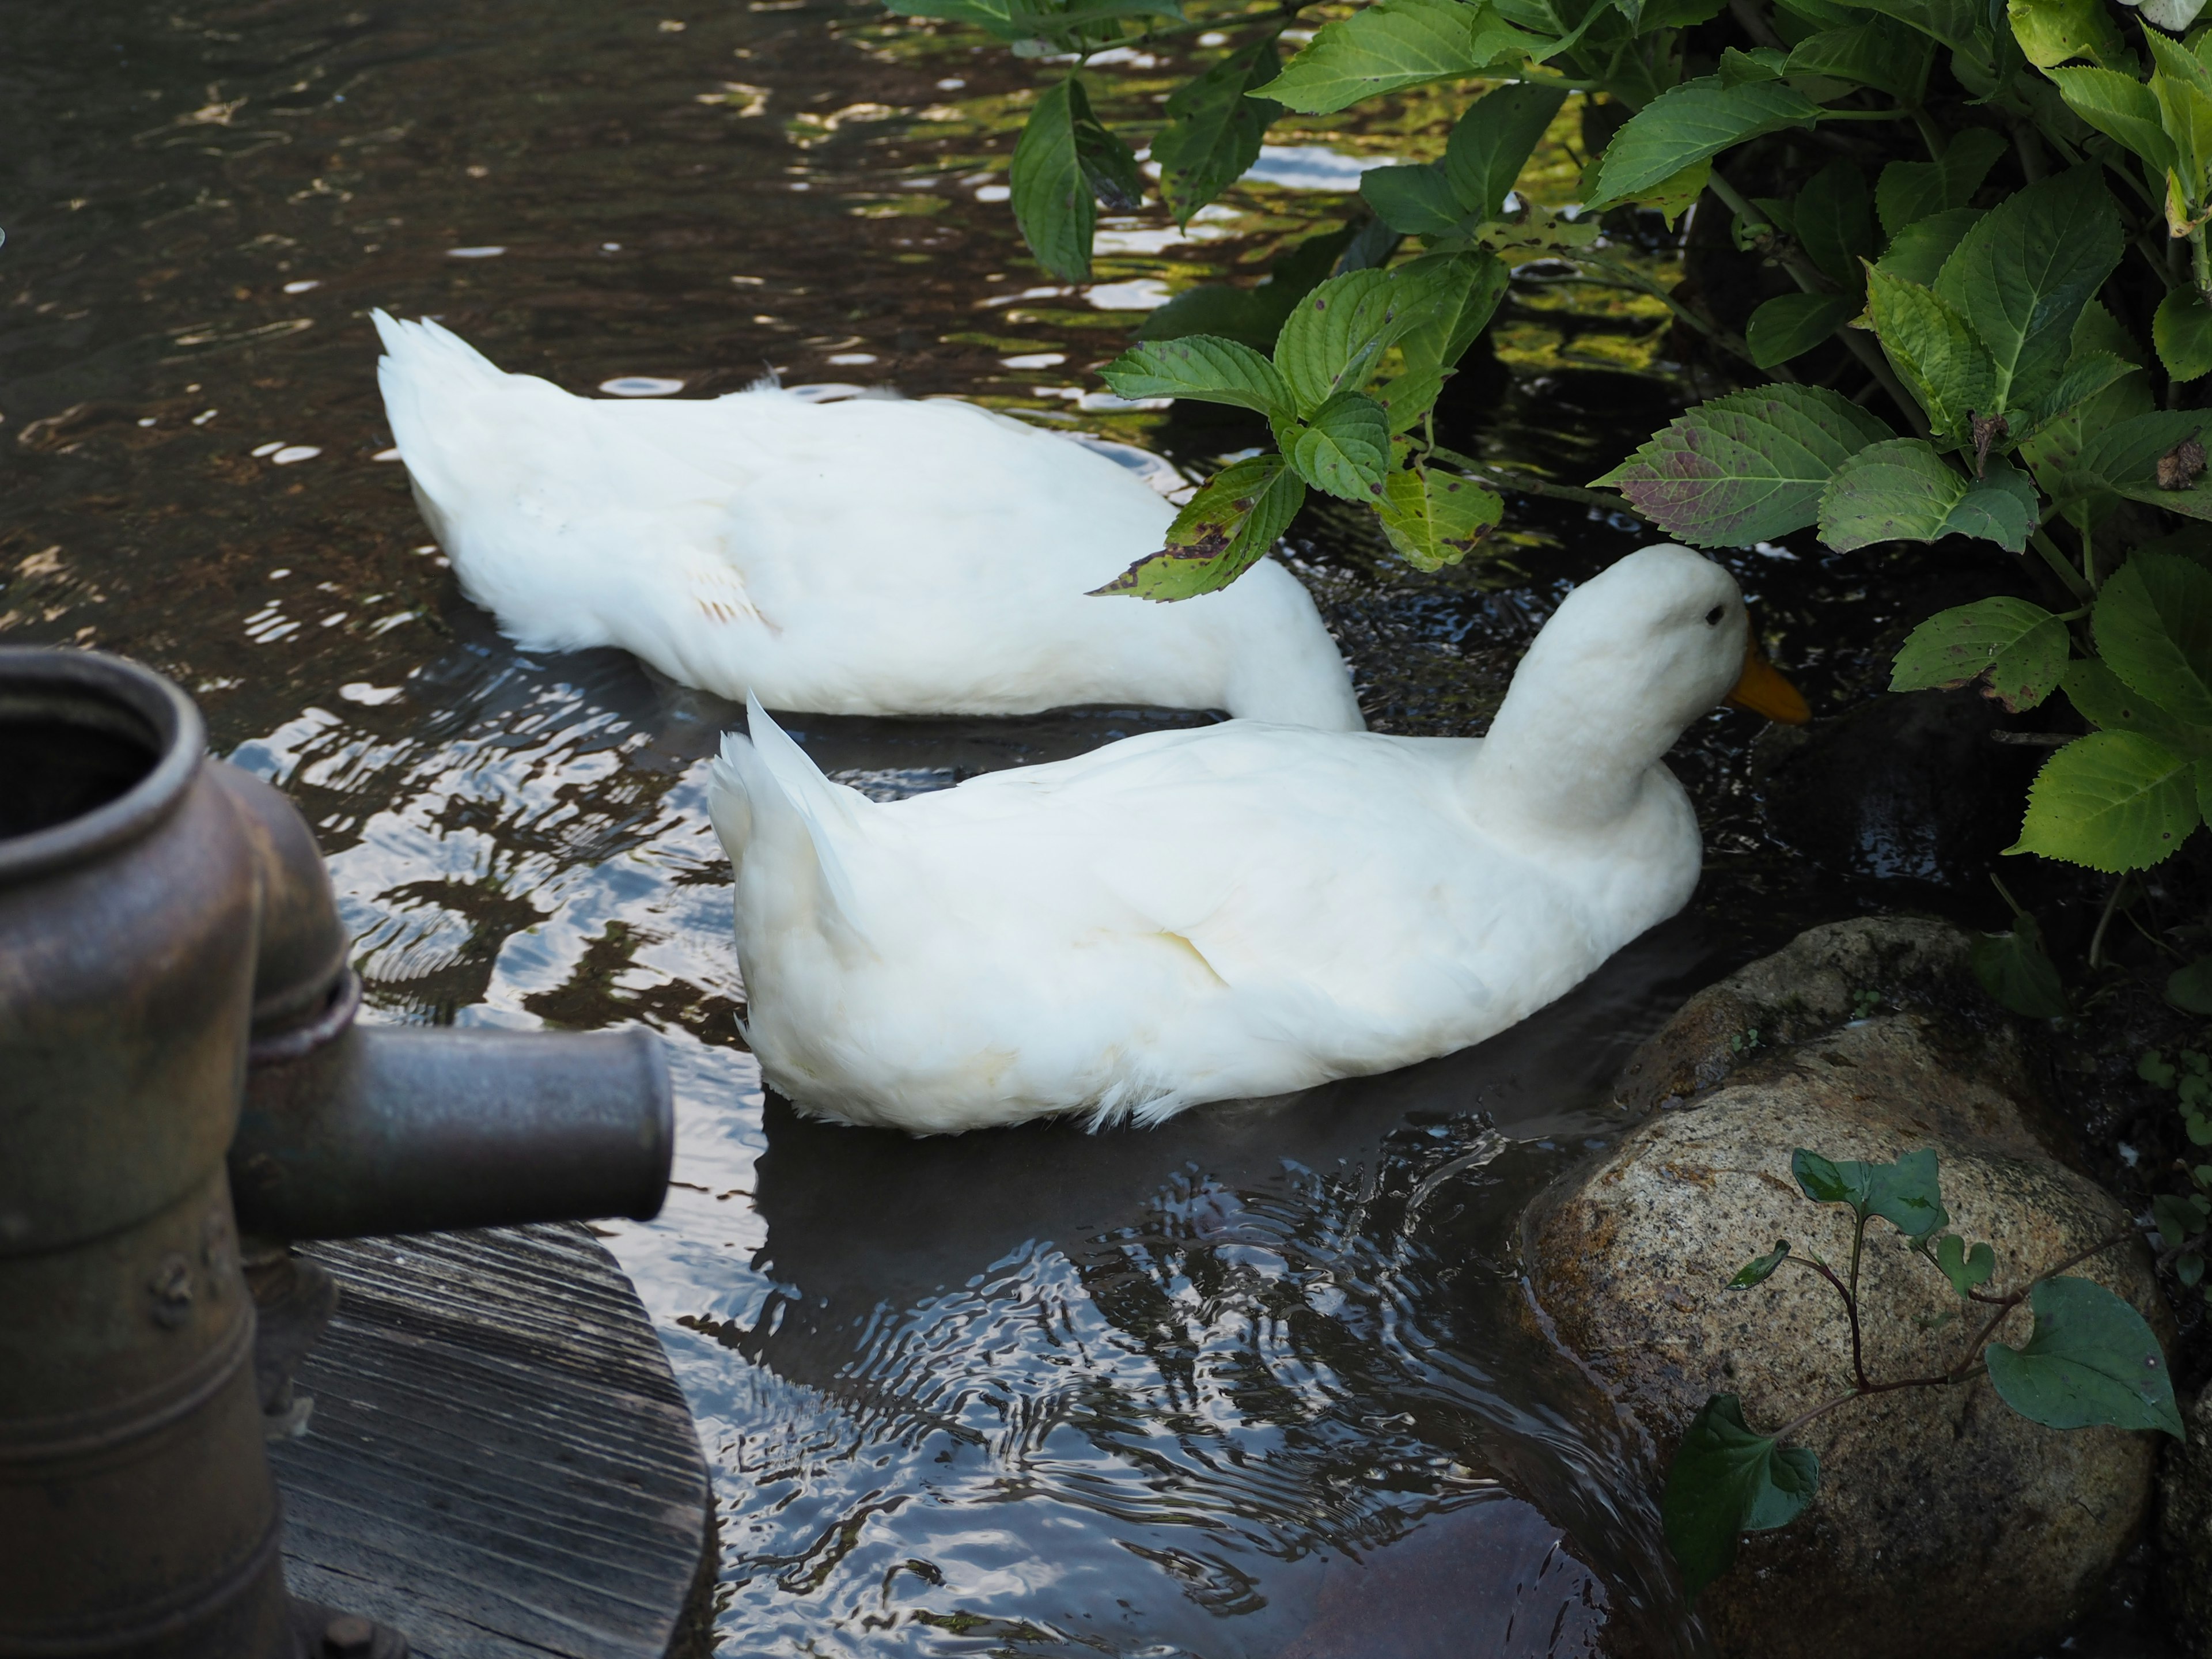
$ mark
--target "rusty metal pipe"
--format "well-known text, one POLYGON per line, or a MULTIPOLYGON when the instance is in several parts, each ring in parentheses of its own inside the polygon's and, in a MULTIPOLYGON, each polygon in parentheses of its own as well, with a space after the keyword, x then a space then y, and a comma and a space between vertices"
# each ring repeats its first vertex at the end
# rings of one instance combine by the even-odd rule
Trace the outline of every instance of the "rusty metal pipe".
POLYGON ((583 1216, 624 1215, 647 1220, 659 1212, 671 1167, 673 1131, 670 1078, 659 1040, 643 1029, 584 1035, 355 1024, 299 1058, 255 1066, 228 1164, 240 1224, 246 1231, 295 1239, 424 1231, 583 1216))

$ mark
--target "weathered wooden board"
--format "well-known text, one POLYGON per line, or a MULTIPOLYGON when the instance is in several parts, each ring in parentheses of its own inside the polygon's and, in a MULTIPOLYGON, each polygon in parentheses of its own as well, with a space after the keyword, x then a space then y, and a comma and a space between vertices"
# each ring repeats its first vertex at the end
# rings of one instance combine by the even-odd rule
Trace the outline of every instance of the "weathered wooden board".
POLYGON ((305 1435, 270 1448, 286 1508, 286 1571, 293 1594, 375 1617, 405 1632, 420 1659, 661 1659, 669 1652, 712 1533, 708 1477, 691 1419, 642 1307, 611 1255, 580 1226, 550 1225, 302 1246, 339 1280, 343 1299, 328 1332, 298 1373, 297 1387, 315 1400, 305 1435))

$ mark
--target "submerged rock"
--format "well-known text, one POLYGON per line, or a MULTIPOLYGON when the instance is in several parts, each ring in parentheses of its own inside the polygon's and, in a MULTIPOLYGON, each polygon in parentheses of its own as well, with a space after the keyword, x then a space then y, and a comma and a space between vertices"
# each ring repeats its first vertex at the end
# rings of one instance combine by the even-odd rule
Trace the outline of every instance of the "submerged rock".
MULTIPOLYGON (((1790 1173, 1793 1149, 1876 1162, 1933 1146, 1954 1231, 1996 1247, 2000 1290, 2112 1236, 2128 1237, 2070 1270, 2127 1297, 2163 1333, 2170 1323, 2124 1207, 2057 1158, 2057 1131, 2037 1097, 2009 1023, 1982 1014, 1965 969, 1966 938, 1940 923, 1872 920, 1820 928, 1695 998, 1632 1063, 1626 1097, 1668 1103, 1571 1187, 1548 1195, 1530 1217, 1531 1285, 1557 1335, 1635 1417, 1663 1468, 1692 1417, 1712 1394, 1736 1393, 1753 1426, 1767 1431, 1850 1388, 1850 1341, 1839 1297, 1812 1273, 1786 1267, 1756 1289, 1723 1289, 1740 1266, 1784 1238, 1837 1264, 1850 1257, 1850 1212, 1806 1200, 1790 1173)), ((2007 1656, 2060 1634, 2141 1529, 2152 1492, 2152 1437, 2100 1429, 2057 1432, 2020 1418, 1979 1375, 1972 1382, 1855 1400, 1795 1437, 1820 1457, 1821 1490, 1790 1528, 1747 1536, 1734 1569, 1705 1592, 1698 1611, 1727 1659, 1970 1659, 2007 1656)), ((1876 1381, 1941 1373, 1956 1364, 1982 1320, 1965 1316, 1948 1283, 1879 1220, 1870 1224, 1861 1281, 1867 1371, 1876 1381)), ((2032 1321, 2019 1309, 1996 1334, 2017 1345, 2032 1321)))

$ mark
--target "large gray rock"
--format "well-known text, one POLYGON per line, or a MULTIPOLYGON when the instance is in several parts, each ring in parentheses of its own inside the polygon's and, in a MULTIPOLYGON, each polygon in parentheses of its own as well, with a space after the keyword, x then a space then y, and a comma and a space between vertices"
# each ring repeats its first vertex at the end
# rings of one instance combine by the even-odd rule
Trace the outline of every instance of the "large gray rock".
POLYGON ((2212 1659, 2212 1387, 2206 1388, 2185 1415, 2190 1437, 2185 1444, 2167 1449, 2161 1484, 2158 1536, 2164 1559, 2166 1598, 2188 1659, 2212 1659))
MULTIPOLYGON (((2002 1289, 2130 1226, 2119 1204, 2051 1154, 2057 1139, 2006 1023, 1976 1018, 1960 977, 1966 941, 1939 924, 1872 921, 1818 929, 1696 999, 1638 1056, 1625 1092, 1668 1103, 1577 1184, 1548 1196, 1530 1218, 1532 1288, 1553 1328, 1643 1425, 1662 1468, 1691 1418, 1713 1393, 1735 1392, 1752 1425, 1769 1430, 1850 1386, 1850 1334, 1834 1291, 1807 1272, 1790 1267, 1749 1291, 1723 1288, 1738 1267, 1784 1237, 1838 1264, 1849 1259, 1849 1212, 1805 1200, 1790 1173, 1793 1149, 1876 1161, 1934 1146, 1955 1230, 1996 1246, 2002 1289)), ((2012 1413, 1983 1377, 1955 1387, 1906 1390, 1855 1401, 1810 1425, 1797 1438, 1821 1459, 1821 1492, 1792 1527, 1747 1538, 1734 1571, 1706 1590, 1698 1610, 1729 1659, 1972 1659, 2011 1655, 2052 1637, 2085 1605, 2144 1522, 2156 1453, 2149 1437, 2103 1430, 2051 1431, 2012 1413)), ((1875 1380, 1940 1373, 1955 1364, 1979 1319, 1961 1319, 1950 1285, 1879 1220, 1870 1224, 1862 1281, 1867 1366, 1875 1380)), ((2142 1247, 2131 1239, 2072 1270, 2127 1297, 2163 1333, 2171 1328, 2142 1247)), ((2031 1325, 2023 1309, 1998 1334, 2016 1345, 2031 1325)))

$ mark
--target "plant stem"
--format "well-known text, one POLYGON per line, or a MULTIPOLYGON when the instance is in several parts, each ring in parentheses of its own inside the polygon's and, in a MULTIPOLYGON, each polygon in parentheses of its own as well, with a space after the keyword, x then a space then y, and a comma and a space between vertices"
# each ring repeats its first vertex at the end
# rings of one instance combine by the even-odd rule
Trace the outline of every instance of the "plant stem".
POLYGON ((2008 1314, 2026 1301, 2036 1285, 2063 1273, 2106 1249, 2126 1242, 2136 1236, 2130 1231, 2112 1234, 2082 1249, 2042 1272, 1995 1304, 1998 1308, 1972 1342, 1966 1356, 1944 1380, 1960 1381, 1980 1358, 1980 1355, 1995 1332, 2008 1314))
POLYGON ((2095 592, 2051 538, 2047 531, 2039 526, 2030 535, 2031 544, 2076 599, 2085 601, 2094 599, 2095 592))
MULTIPOLYGON (((1855 1387, 1862 1393, 1875 1388, 1867 1379, 1863 1365, 1861 1328, 1856 1301, 1851 1291, 1823 1261, 1791 1255, 1784 1258, 1819 1274, 1834 1287, 1844 1303, 1851 1334, 1855 1387)), ((1854 1278, 1856 1274, 1856 1243, 1855 1240, 1854 1278)))
POLYGON ((2118 901, 2129 881, 2129 873, 2124 872, 2116 881, 2100 915, 2100 920, 2094 932, 2087 955, 2087 964, 2093 970, 2101 965, 2101 946, 2118 901))
POLYGON ((1534 475, 1499 467, 1432 442, 1429 445, 1430 453, 1437 459, 1475 475, 1478 479, 1515 492, 1578 502, 1607 511, 1626 514, 1650 524, 1656 521, 1624 496, 1553 483, 1534 475))

